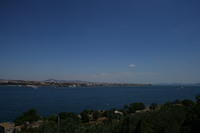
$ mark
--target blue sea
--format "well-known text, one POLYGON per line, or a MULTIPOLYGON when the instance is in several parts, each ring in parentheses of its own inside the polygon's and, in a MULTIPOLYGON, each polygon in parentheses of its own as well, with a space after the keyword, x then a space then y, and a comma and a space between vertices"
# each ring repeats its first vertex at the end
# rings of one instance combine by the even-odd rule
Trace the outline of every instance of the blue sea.
POLYGON ((36 89, 32 88, 25 87, 7 86, 0 86, 0 121, 12 121, 23 112, 29 109, 33 108, 37 110, 41 114, 46 116, 60 112, 72 112, 79 113, 85 109, 94 109, 99 110, 115 108, 122 108, 126 104, 134 102, 142 102, 148 105, 152 103, 160 103, 158 104, 164 103, 168 101, 173 101, 177 99, 190 99, 194 100, 196 95, 200 93, 200 86, 158 86, 136 87, 108 87, 78 88, 56 87, 58 88, 52 87, 40 87, 36 89))

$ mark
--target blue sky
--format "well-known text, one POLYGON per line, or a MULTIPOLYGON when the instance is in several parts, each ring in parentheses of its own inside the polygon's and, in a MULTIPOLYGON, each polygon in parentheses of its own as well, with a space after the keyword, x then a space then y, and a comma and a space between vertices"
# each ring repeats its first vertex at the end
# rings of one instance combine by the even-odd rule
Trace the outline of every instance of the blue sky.
POLYGON ((13 79, 42 80, 50 78, 72 80, 100 81, 113 82, 153 83, 189 83, 200 82, 200 13, 200 0, 83 0, 4 0, 0 0, 0 78, 13 79))

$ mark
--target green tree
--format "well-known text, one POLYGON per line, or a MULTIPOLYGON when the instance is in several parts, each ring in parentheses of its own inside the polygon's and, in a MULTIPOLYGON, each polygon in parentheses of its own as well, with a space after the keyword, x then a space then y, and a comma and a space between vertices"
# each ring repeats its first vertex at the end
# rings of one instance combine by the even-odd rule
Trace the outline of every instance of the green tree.
POLYGON ((134 113, 138 110, 142 110, 146 108, 145 107, 144 103, 138 102, 140 103, 133 103, 129 105, 128 109, 129 113, 134 113))
POLYGON ((20 116, 16 118, 14 122, 15 122, 16 126, 17 125, 25 124, 27 122, 31 122, 29 123, 40 120, 41 118, 37 111, 35 109, 31 109, 29 110, 26 112, 25 112, 20 116))
POLYGON ((182 101, 182 104, 185 106, 189 107, 194 105, 194 102, 192 100, 186 99, 182 101))
POLYGON ((80 119, 77 114, 69 112, 62 112, 58 114, 61 120, 75 121, 79 121, 80 119))
POLYGON ((80 116, 81 114, 81 118, 82 122, 89 122, 91 120, 90 113, 91 115, 91 110, 83 110, 85 111, 81 112, 80 116))
POLYGON ((93 115, 93 120, 97 120, 98 118, 102 116, 100 112, 98 111, 94 111, 92 115, 93 115))

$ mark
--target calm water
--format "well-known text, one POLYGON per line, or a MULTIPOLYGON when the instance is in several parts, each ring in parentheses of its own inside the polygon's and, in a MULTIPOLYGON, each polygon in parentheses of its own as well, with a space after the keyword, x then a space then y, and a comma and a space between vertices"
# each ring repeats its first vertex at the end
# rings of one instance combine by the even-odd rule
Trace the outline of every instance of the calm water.
POLYGON ((200 87, 194 86, 185 86, 184 88, 179 86, 161 86, 139 87, 119 87, 85 88, 68 88, 60 87, 62 88, 47 87, 43 87, 36 89, 24 87, 16 87, 0 86, 0 121, 7 121, 12 120, 23 112, 31 108, 37 109, 41 114, 45 115, 49 115, 55 113, 64 111, 69 112, 76 112, 78 113, 85 109, 102 109, 119 108, 123 106, 124 104, 128 104, 132 102, 143 102, 148 105, 153 102, 158 103, 163 103, 167 101, 172 101, 176 99, 194 99, 195 95, 200 94, 200 87))

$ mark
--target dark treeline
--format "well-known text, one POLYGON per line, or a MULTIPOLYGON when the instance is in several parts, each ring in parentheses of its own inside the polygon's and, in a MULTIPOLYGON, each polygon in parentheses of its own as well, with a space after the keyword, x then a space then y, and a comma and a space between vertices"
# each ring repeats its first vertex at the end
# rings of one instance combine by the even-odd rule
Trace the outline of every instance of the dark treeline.
POLYGON ((20 133, 200 133, 200 96, 196 96, 196 101, 188 100, 177 100, 173 102, 168 102, 164 104, 160 105, 153 103, 147 107, 142 103, 133 103, 129 105, 125 105, 123 109, 113 109, 104 111, 86 110, 82 112, 78 115, 73 113, 64 112, 54 115, 47 117, 43 117, 38 114, 34 109, 30 110, 24 113, 15 120, 15 124, 22 127, 21 131, 17 131, 20 133), (37 128, 30 127, 31 123, 36 123, 40 123, 37 128))

